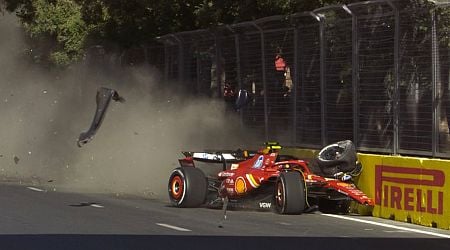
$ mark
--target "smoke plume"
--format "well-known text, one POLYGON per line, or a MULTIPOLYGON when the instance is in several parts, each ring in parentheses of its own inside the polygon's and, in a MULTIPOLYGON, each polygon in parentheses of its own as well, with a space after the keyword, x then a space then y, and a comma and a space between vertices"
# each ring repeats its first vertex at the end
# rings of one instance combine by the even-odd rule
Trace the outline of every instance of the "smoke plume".
POLYGON ((118 68, 113 66, 92 64, 85 61, 63 72, 55 72, 38 66, 28 62, 29 55, 34 52, 28 50, 23 40, 25 36, 15 16, 4 13, 0 18, 0 133, 0 175, 5 180, 18 180, 57 189, 93 192, 110 192, 155 197, 165 197, 167 190, 167 180, 171 170, 177 166, 181 150, 201 150, 207 148, 215 149, 245 147, 247 135, 242 130, 237 115, 226 111, 224 101, 181 96, 172 84, 162 82, 158 73, 149 66, 118 68), (111 103, 102 125, 93 140, 81 148, 77 147, 77 139, 80 133, 89 127, 96 109, 95 99, 96 89, 101 86, 115 89, 126 99, 125 103, 111 103))

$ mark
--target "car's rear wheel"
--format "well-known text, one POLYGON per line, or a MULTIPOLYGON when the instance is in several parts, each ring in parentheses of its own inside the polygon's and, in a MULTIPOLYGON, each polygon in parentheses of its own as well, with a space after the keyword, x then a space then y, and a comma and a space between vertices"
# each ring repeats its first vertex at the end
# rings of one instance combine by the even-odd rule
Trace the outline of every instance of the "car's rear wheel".
POLYGON ((177 207, 197 207, 203 204, 205 201, 207 193, 207 180, 203 172, 197 168, 189 167, 180 167, 175 169, 174 169, 169 179, 168 188, 169 197, 172 204, 177 207))
POLYGON ((275 185, 274 203, 277 212, 281 214, 300 214, 304 211, 306 202, 305 184, 303 176, 298 172, 282 172, 278 178, 275 185))

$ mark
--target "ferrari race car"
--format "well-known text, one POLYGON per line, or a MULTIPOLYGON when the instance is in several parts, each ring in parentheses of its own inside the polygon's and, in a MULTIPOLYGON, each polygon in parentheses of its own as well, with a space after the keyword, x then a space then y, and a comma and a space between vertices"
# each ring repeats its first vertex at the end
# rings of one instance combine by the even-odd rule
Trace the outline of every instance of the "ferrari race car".
POLYGON ((230 205, 237 207, 247 207, 259 209, 272 209, 281 214, 300 214, 313 208, 332 210, 341 213, 348 212, 351 200, 370 207, 374 205, 374 201, 357 188, 352 182, 352 177, 359 175, 363 167, 356 160, 356 152, 353 143, 347 140, 332 144, 322 149, 314 160, 309 162, 289 155, 280 154, 281 146, 277 143, 266 143, 266 147, 256 151, 239 150, 227 151, 183 152, 185 158, 178 160, 181 166, 173 170, 168 181, 168 192, 171 203, 177 207, 197 207, 206 205, 212 207, 226 207, 230 205), (214 173, 207 176, 194 162, 209 166, 213 164, 221 164, 221 168, 214 173))

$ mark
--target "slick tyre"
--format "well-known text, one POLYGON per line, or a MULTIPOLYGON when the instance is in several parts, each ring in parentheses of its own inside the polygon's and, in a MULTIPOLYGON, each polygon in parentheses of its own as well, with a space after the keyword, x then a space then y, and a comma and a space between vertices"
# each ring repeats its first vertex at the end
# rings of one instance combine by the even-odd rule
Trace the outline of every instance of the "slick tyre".
POLYGON ((168 186, 168 191, 171 204, 177 207, 198 207, 202 205, 205 201, 207 193, 207 180, 203 172, 197 168, 191 167, 180 167, 175 169, 174 169, 169 179, 168 186))
POLYGON ((300 214, 304 211, 306 202, 305 184, 303 176, 298 172, 282 172, 276 181, 275 188, 274 201, 276 212, 280 214, 300 214))
POLYGON ((344 141, 340 141, 329 145, 323 148, 319 153, 317 158, 319 165, 323 167, 327 167, 337 165, 341 163, 352 163, 356 162, 356 152, 354 144, 349 140, 344 141), (336 157, 336 152, 340 153, 340 157, 336 157))

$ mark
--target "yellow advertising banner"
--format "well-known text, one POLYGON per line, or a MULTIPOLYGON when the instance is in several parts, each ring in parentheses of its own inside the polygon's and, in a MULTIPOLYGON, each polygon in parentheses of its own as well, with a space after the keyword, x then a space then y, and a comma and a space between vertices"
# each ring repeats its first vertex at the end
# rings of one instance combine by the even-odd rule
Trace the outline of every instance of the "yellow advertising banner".
POLYGON ((364 154, 358 154, 358 159, 362 164, 364 169, 360 177, 357 182, 358 187, 370 197, 374 197, 375 205, 373 212, 373 216, 392 219, 417 224, 445 229, 450 229, 450 178, 450 161, 448 160, 393 156, 388 156, 364 154))
MULTIPOLYGON (((373 216, 444 229, 450 229, 450 160, 397 156, 366 154, 358 153, 358 160, 362 163, 363 169, 362 173, 355 181, 357 186, 368 196, 374 198, 375 202, 375 206, 372 212, 373 216)), ((315 150, 299 149, 290 148, 285 152, 302 158, 313 158, 319 153, 315 150)), ((367 214, 367 210, 362 206, 358 207, 359 213, 367 214)))

